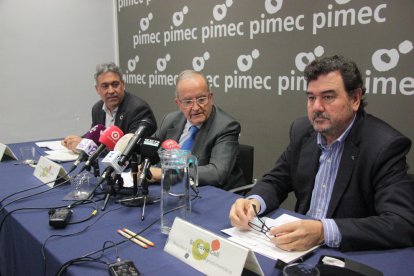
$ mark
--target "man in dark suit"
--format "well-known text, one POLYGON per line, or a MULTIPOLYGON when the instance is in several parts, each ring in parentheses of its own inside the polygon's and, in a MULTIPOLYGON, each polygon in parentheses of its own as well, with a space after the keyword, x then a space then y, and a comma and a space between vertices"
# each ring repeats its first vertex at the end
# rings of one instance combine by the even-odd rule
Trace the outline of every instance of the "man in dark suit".
POLYGON ((304 71, 307 84, 307 102, 308 118, 297 119, 291 126, 289 145, 279 158, 274 167, 258 182, 245 199, 238 199, 233 205, 230 212, 231 225, 245 229, 250 229, 249 222, 256 214, 255 210, 260 214, 266 213, 278 208, 292 190, 297 199, 295 211, 307 215, 312 218, 297 222, 289 223, 271 229, 268 233, 276 246, 286 250, 304 250, 320 244, 346 251, 353 250, 384 249, 414 246, 414 181, 407 176, 406 156, 411 146, 411 141, 406 137, 381 120, 365 112, 363 96, 365 92, 361 75, 355 63, 340 56, 332 56, 311 62, 304 71))
MULTIPOLYGON (((154 133, 157 127, 156 120, 150 107, 144 100, 126 91, 125 90, 125 84, 122 78, 122 72, 120 68, 113 63, 105 63, 97 66, 95 76, 95 88, 101 99, 92 107, 92 127, 98 124, 102 124, 108 127, 114 125, 118 126, 124 133, 134 133, 138 128, 139 124, 142 119, 147 119, 153 122, 153 129, 149 132, 154 133)), ((72 150, 75 150, 82 137, 75 135, 68 135, 62 142, 63 145, 72 150)))
MULTIPOLYGON (((227 190, 238 186, 245 185, 245 181, 241 170, 236 161, 238 154, 238 139, 241 128, 239 123, 218 107, 213 104, 213 93, 210 91, 207 79, 200 73, 191 70, 187 70, 180 73, 176 82, 176 97, 175 101, 180 111, 173 112, 166 115, 163 119, 160 127, 156 133, 155 136, 161 140, 171 139, 176 141, 180 144, 182 148, 185 148, 191 136, 191 127, 196 127, 195 139, 192 145, 191 150, 192 154, 196 156, 198 160, 198 165, 199 185, 213 185, 227 190)), ((160 181, 161 175, 160 169, 152 168, 152 181, 160 181)))

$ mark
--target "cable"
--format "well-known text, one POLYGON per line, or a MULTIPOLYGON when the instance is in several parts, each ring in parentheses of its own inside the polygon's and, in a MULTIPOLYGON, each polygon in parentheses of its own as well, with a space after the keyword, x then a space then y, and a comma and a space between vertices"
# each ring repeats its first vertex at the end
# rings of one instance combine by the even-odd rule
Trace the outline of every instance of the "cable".
MULTIPOLYGON (((102 258, 104 251, 111 248, 116 247, 130 240, 131 239, 126 239, 116 243, 113 243, 111 246, 105 247, 105 242, 102 249, 96 250, 92 252, 86 254, 78 258, 73 259, 66 262, 60 267, 58 271, 55 275, 58 276, 62 275, 66 270, 69 266, 79 263, 83 263, 89 261, 96 261, 102 258), (95 258, 89 257, 97 253, 101 252, 100 256, 95 258)), ((138 236, 147 230, 155 224, 160 221, 160 219, 156 219, 155 221, 150 224, 142 230, 137 233, 138 236)))
POLYGON ((48 209, 46 210, 65 208, 73 209, 75 206, 86 204, 85 202, 91 202, 95 204, 95 206, 94 210, 88 218, 78 221, 67 224, 74 224, 83 222, 88 220, 95 216, 97 212, 98 208, 96 202, 88 199, 89 200, 83 200, 75 202, 72 204, 68 206, 69 205, 65 205, 54 207, 28 207, 18 208, 7 213, 3 218, 0 224, 0 233, 1 231, 4 223, 7 218, 13 213, 17 211, 28 210, 41 210, 48 209))
MULTIPOLYGON (((27 207, 23 208, 19 208, 11 211, 6 214, 3 218, 0 224, 0 233, 3 225, 7 217, 11 215, 13 213, 17 211, 28 210, 42 210, 46 209, 48 210, 52 208, 50 207, 27 207)), ((66 205, 62 206, 56 208, 63 208, 68 206, 66 205)))
POLYGON ((46 244, 51 238, 56 237, 63 237, 61 238, 75 236, 80 234, 84 232, 90 228, 94 225, 103 217, 107 214, 111 212, 116 211, 124 207, 122 206, 119 207, 112 210, 108 210, 108 211, 101 214, 101 216, 97 217, 97 219, 91 224, 87 226, 83 229, 79 231, 73 233, 62 235, 63 234, 58 234, 52 235, 47 238, 42 245, 41 251, 43 259, 44 265, 44 271, 46 275, 46 256, 45 252, 46 244))
MULTIPOLYGON (((70 260, 64 263, 59 269, 55 276, 59 276, 63 274, 69 266, 79 263, 82 263, 94 260, 95 261, 99 259, 103 256, 103 254, 106 249, 110 249, 117 246, 122 244, 139 235, 140 235, 146 231, 155 224, 159 222, 161 218, 159 218, 137 233, 129 238, 116 243, 113 243, 113 245, 108 247, 105 247, 105 243, 102 249, 91 252, 84 255, 78 258, 70 260), (89 257, 100 252, 102 251, 101 256, 99 257, 93 258, 89 257)), ((193 200, 199 198, 201 198, 201 196, 197 195, 191 200, 193 200)), ((174 209, 164 213, 167 214, 171 212, 175 210, 174 209)))
POLYGON ((37 195, 47 192, 61 186, 70 180, 67 180, 63 182, 58 184, 51 188, 44 191, 43 191, 33 194, 26 196, 21 197, 7 203, 0 208, 0 212, 7 206, 17 201, 31 197, 37 195))
POLYGON ((60 177, 55 180, 50 181, 37 186, 22 190, 19 191, 11 194, 0 200, 0 204, 2 204, 4 201, 5 200, 17 194, 32 190, 49 184, 53 182, 58 181, 64 178, 70 174, 71 172, 71 171, 60 177))

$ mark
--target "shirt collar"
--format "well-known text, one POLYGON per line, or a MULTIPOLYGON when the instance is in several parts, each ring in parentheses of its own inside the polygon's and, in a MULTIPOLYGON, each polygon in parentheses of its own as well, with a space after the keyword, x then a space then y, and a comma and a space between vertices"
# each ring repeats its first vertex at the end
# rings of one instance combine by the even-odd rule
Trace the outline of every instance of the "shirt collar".
MULTIPOLYGON (((192 125, 193 126, 193 124, 191 124, 191 122, 187 120, 185 125, 184 128, 185 130, 189 131, 189 129, 192 125)), ((200 129, 201 125, 194 125, 195 126, 200 129)))
POLYGON ((117 107, 111 112, 107 107, 105 103, 104 103, 102 107, 102 110, 106 113, 112 115, 110 116, 114 116, 117 112, 119 107, 117 107))

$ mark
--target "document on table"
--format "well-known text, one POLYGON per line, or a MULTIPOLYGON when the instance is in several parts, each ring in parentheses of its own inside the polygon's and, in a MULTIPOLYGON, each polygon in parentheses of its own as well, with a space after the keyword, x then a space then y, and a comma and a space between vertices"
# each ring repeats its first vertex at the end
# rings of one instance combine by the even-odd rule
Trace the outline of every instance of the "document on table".
MULTIPOLYGON (((280 260, 286 263, 290 263, 312 251, 318 247, 318 245, 308 250, 304 251, 291 251, 291 252, 283 250, 275 246, 266 235, 260 232, 254 230, 246 231, 241 230, 235 227, 230 228, 221 230, 221 231, 229 235, 230 235, 229 240, 233 241, 242 245, 258 253, 275 260, 281 259, 280 260)), ((284 214, 277 218, 273 219, 265 217, 262 218, 267 226, 271 228, 272 227, 278 226, 286 223, 295 221, 300 219, 290 215, 284 214)))
POLYGON ((75 161, 78 157, 79 155, 70 150, 66 149, 62 150, 45 151, 46 155, 47 154, 45 157, 51 160, 61 162, 75 161))
POLYGON ((63 162, 74 161, 78 158, 78 154, 77 154, 72 151, 61 145, 61 141, 47 141, 43 142, 37 142, 36 145, 40 147, 48 148, 51 150, 49 151, 45 151, 46 155, 45 157, 51 160, 59 162, 63 162))
POLYGON ((58 141, 50 141, 40 142, 36 142, 37 147, 48 148, 51 150, 65 150, 66 148, 62 145, 60 140, 58 141))

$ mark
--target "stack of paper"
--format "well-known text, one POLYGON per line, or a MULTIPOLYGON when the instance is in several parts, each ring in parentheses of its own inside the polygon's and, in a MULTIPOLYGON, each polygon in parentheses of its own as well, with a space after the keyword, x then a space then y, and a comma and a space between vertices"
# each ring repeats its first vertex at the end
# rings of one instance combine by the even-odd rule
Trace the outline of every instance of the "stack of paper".
POLYGON ((78 158, 78 154, 66 148, 62 145, 61 146, 61 141, 48 141, 44 142, 37 142, 36 145, 40 147, 50 148, 50 151, 45 151, 46 155, 45 157, 51 160, 59 162, 64 162, 73 161, 77 159, 78 158))

